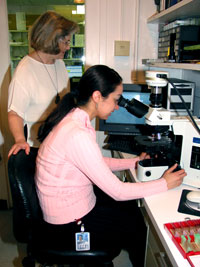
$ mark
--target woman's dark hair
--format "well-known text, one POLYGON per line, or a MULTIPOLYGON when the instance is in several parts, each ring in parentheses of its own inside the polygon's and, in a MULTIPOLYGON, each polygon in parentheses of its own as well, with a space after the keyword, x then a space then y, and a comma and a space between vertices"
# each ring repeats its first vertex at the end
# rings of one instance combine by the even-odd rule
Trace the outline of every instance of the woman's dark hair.
POLYGON ((79 28, 78 24, 70 20, 69 20, 53 11, 47 11, 38 18, 33 25, 31 30, 30 39, 30 43, 31 47, 35 49, 37 51, 39 50, 49 54, 57 54, 60 52, 59 45, 59 40, 60 40, 64 39, 66 35, 67 36, 73 34, 79 30, 79 28))
POLYGON ((56 108, 47 118, 44 123, 40 126, 38 136, 38 140, 42 142, 49 133, 66 115, 70 111, 75 107, 83 106, 87 104, 94 91, 100 91, 102 96, 105 98, 107 98, 109 94, 115 91, 116 87, 122 83, 122 79, 118 73, 114 70, 104 65, 94 65, 88 69, 83 75, 80 80, 75 90, 71 92, 66 94, 62 99, 56 108))

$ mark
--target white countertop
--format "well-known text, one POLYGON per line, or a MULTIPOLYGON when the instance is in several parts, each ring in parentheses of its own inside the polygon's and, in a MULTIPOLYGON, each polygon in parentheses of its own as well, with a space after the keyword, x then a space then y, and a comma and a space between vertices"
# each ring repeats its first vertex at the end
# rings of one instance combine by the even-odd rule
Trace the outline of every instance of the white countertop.
MULTIPOLYGON (((177 212, 183 188, 184 189, 195 189, 185 185, 181 185, 181 186, 163 193, 157 194, 143 199, 143 203, 146 210, 152 222, 163 245, 173 266, 184 267, 189 267, 191 266, 188 261, 184 258, 175 245, 164 228, 164 224, 167 223, 182 221, 189 217, 191 219, 200 219, 200 216, 194 216, 177 212)), ((126 153, 119 152, 122 158, 129 158, 134 156, 126 153)), ((134 181, 137 181, 136 177, 135 170, 130 170, 130 173, 134 181)))

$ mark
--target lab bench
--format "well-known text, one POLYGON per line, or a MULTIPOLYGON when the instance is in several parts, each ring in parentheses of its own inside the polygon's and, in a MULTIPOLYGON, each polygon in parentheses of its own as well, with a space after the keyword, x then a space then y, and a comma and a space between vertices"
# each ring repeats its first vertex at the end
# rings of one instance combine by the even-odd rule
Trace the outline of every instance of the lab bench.
MULTIPOLYGON (((187 267, 191 266, 187 260, 183 257, 176 246, 171 239, 169 235, 164 228, 164 224, 174 222, 183 221, 189 218, 192 219, 199 219, 200 217, 177 212, 183 188, 184 189, 195 190, 195 188, 190 187, 182 184, 182 185, 176 188, 148 197, 146 197, 138 201, 138 203, 141 208, 146 223, 148 228, 148 233, 146 255, 146 262, 145 267, 187 267)), ((136 173, 134 169, 131 169, 125 172, 129 181, 132 180, 132 182, 138 182, 136 177, 136 173)), ((113 154, 114 157, 121 158, 131 158, 135 156, 130 154, 115 151, 113 154)))

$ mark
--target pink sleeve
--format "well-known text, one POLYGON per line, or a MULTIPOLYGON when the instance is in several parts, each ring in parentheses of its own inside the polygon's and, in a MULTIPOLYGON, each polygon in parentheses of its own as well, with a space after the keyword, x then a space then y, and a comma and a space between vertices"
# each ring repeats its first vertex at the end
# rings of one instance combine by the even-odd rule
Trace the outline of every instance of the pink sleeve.
POLYGON ((162 192, 167 191, 167 185, 165 179, 161 179, 154 181, 143 183, 123 183, 113 174, 108 166, 105 162, 100 150, 96 142, 89 134, 84 131, 80 131, 73 135, 71 142, 74 143, 70 145, 74 148, 70 152, 70 158, 74 165, 82 171, 82 173, 102 190, 113 198, 117 200, 127 200, 141 198, 154 194, 162 192))
POLYGON ((120 159, 104 157, 104 160, 107 165, 111 170, 112 171, 119 171, 128 169, 133 168, 135 168, 136 163, 139 159, 139 157, 134 157, 131 159, 120 159))

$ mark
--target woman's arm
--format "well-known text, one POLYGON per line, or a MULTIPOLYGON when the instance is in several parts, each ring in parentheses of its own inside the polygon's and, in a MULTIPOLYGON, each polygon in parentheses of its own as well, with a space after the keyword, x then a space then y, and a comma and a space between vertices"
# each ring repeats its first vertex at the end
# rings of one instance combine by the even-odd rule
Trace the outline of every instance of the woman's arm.
POLYGON ((138 163, 139 157, 134 157, 129 159, 125 159, 115 158, 104 157, 104 160, 107 165, 110 169, 112 171, 120 171, 132 168, 134 169, 136 166, 137 161, 138 163))
POLYGON ((11 110, 11 111, 8 112, 8 121, 10 130, 14 138, 15 142, 15 143, 10 150, 8 154, 8 158, 9 156, 10 158, 11 154, 17 154, 19 150, 24 149, 27 155, 30 151, 30 147, 29 145, 26 141, 24 134, 24 128, 23 119, 15 112, 11 110))
MULTIPOLYGON (((140 198, 152 195, 158 193, 162 192, 167 191, 168 187, 166 179, 160 179, 144 183, 123 183, 113 174, 103 158, 99 147, 94 139, 87 133, 83 131, 79 131, 68 139, 67 145, 67 156, 74 165, 88 178, 102 190, 111 197, 116 200, 127 200, 140 198)), ((139 158, 129 160, 134 164, 139 158)), ((178 180, 175 173, 173 179, 178 180)), ((118 159, 118 162, 123 162, 123 159, 118 159)), ((178 184, 176 182, 176 187, 178 184)), ((63 147, 63 141, 62 144, 63 147)))
POLYGON ((138 161, 150 158, 150 157, 147 153, 143 152, 138 156, 137 156, 127 159, 121 159, 105 157, 104 158, 105 163, 106 163, 111 170, 112 171, 120 171, 129 169, 134 168, 135 170, 138 161))

